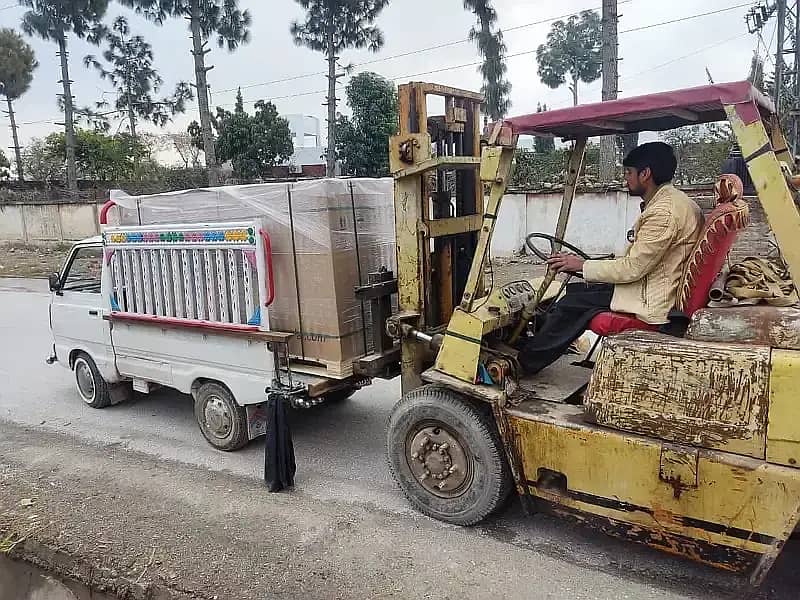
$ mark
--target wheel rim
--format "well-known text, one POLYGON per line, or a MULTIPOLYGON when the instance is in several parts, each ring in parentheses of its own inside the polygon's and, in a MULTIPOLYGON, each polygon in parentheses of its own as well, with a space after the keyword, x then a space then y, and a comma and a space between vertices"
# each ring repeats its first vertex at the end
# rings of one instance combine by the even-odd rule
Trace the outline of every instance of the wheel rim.
POLYGON ((232 431, 233 425, 233 416, 229 407, 225 401, 218 396, 212 394, 205 403, 203 412, 205 428, 212 436, 218 439, 225 439, 229 437, 232 431))
POLYGON ((406 443, 406 459, 412 473, 419 484, 428 492, 440 498, 452 498, 463 494, 472 483, 473 473, 472 465, 473 461, 472 453, 455 432, 440 422, 428 422, 419 425, 408 435, 406 443))
POLYGON ((75 369, 76 381, 79 393, 85 402, 90 403, 94 401, 96 393, 96 386, 93 373, 88 363, 83 359, 78 359, 75 364, 75 369))

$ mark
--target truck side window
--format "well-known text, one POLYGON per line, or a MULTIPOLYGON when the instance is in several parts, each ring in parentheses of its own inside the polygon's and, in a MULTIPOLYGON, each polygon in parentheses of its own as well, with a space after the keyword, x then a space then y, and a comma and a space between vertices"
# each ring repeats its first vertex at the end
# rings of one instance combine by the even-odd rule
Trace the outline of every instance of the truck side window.
POLYGON ((99 247, 86 247, 78 249, 73 256, 63 280, 62 290, 92 293, 101 293, 101 274, 103 250, 99 247))

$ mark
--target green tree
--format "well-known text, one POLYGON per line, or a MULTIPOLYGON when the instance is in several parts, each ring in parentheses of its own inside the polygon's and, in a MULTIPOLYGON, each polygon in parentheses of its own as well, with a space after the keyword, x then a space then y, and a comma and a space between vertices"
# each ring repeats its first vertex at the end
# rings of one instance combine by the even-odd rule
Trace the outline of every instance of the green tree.
POLYGON ((306 11, 305 22, 293 21, 290 31, 296 44, 324 54, 328 63, 327 128, 328 147, 326 153, 326 174, 330 177, 335 174, 336 116, 336 82, 339 76, 336 72, 336 65, 339 54, 344 50, 350 48, 367 48, 375 53, 383 46, 384 38, 380 29, 373 25, 379 14, 388 3, 388 0, 296 0, 306 11))
POLYGON ((584 10, 577 16, 572 16, 565 22, 560 20, 553 23, 551 30, 548 34, 546 44, 540 45, 537 50, 538 73, 542 82, 549 87, 555 89, 569 82, 569 88, 573 95, 574 106, 578 104, 578 82, 591 83, 601 76, 601 55, 599 41, 601 37, 601 17, 596 11, 584 10))
POLYGON ((175 150, 183 162, 185 169, 191 168, 196 169, 200 167, 199 160, 199 156, 200 148, 193 144, 192 137, 189 133, 183 132, 171 133, 165 134, 166 138, 170 147, 175 150))
POLYGON ((33 72, 38 65, 32 48, 12 29, 5 28, 0 30, 0 94, 4 95, 6 99, 16 161, 17 176, 20 181, 24 181, 24 171, 13 103, 27 91, 33 78, 33 72))
MULTIPOLYGON (((551 136, 534 136, 534 151, 538 154, 543 154, 552 153, 555 149, 555 139, 551 136)), ((537 113, 547 112, 547 104, 543 105, 537 102, 537 113)))
POLYGON ((269 176, 272 168, 279 161, 288 160, 294 151, 288 121, 278 115, 276 107, 270 102, 259 100, 254 104, 255 112, 250 116, 244 109, 240 90, 238 91, 235 111, 231 112, 218 108, 215 123, 217 131, 216 152, 220 161, 231 161, 235 175, 244 179, 250 179, 269 176))
POLYGON ((389 137, 397 132, 398 118, 397 96, 394 84, 376 73, 365 72, 352 77, 346 88, 347 103, 352 112, 352 117, 339 116, 336 129, 336 152, 342 163, 343 174, 362 177, 378 177, 389 176, 388 152, 389 137))
POLYGON ((153 94, 158 92, 164 82, 153 66, 153 55, 151 45, 141 36, 131 34, 127 19, 121 16, 114 20, 111 31, 106 32, 104 37, 107 44, 102 56, 108 67, 104 66, 94 55, 87 55, 84 59, 84 64, 95 68, 103 79, 108 79, 117 91, 115 107, 118 111, 127 113, 130 132, 135 141, 137 137, 136 125, 137 117, 163 127, 175 114, 185 112, 185 103, 194 97, 188 82, 179 82, 173 95, 157 100, 153 98, 153 94))
POLYGON ((195 83, 200 121, 200 130, 204 141, 206 164, 208 168, 210 186, 219 185, 221 178, 213 140, 213 126, 208 93, 207 72, 213 68, 206 66, 205 56, 209 51, 208 40, 215 36, 219 48, 225 47, 232 52, 240 45, 249 41, 249 28, 251 24, 251 17, 249 11, 239 9, 238 0, 119 0, 124 4, 132 7, 148 18, 160 24, 170 17, 188 20, 191 34, 195 73, 195 83))
POLYGON ((41 181, 47 184, 53 180, 62 176, 64 168, 64 161, 63 157, 53 156, 50 152, 45 140, 38 138, 32 138, 25 148, 23 159, 24 167, 25 171, 32 180, 37 181, 41 181))
POLYGON ((61 68, 61 77, 65 114, 66 170, 68 188, 73 191, 77 190, 77 179, 75 157, 75 135, 73 105, 67 48, 67 36, 70 32, 77 37, 97 44, 103 30, 101 21, 107 10, 109 0, 20 0, 20 4, 29 8, 22 18, 22 29, 28 35, 36 35, 47 41, 54 41, 58 45, 61 68))
POLYGON ((10 169, 10 163, 4 154, 2 150, 0 150, 0 180, 7 180, 10 176, 9 167, 10 169))
POLYGON ((685 184, 708 183, 713 181, 719 176, 722 165, 730 150, 734 138, 728 124, 713 124, 687 126, 668 131, 661 135, 662 140, 671 145, 676 155, 677 165, 675 180, 677 184, 685 184))
MULTIPOLYGON (((105 181, 125 180, 133 177, 136 172, 136 162, 148 154, 147 149, 138 142, 128 133, 121 133, 111 136, 95 131, 79 129, 76 132, 76 145, 75 152, 77 171, 80 178, 105 181)), ((55 133, 45 137, 45 151, 48 158, 64 160, 66 153, 65 133, 55 133)))
POLYGON ((479 51, 484 60, 479 70, 483 78, 482 92, 485 96, 484 111, 495 121, 499 120, 506 116, 511 104, 509 97, 511 86, 510 82, 506 79, 507 67, 505 61, 506 46, 504 42, 502 32, 494 29, 497 19, 497 13, 490 0, 463 0, 464 8, 473 12, 477 19, 477 24, 471 28, 469 35, 470 39, 476 42, 479 51))

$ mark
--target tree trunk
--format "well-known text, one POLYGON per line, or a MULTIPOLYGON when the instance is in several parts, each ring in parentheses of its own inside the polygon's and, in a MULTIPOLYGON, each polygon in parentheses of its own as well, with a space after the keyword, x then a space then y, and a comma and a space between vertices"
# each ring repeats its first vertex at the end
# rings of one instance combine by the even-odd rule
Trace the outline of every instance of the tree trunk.
POLYGON ((576 73, 575 75, 574 73, 573 78, 572 86, 571 90, 573 94, 573 105, 576 106, 578 105, 578 83, 579 79, 576 73))
POLYGON ((75 152, 75 139, 73 105, 73 98, 71 92, 71 83, 69 75, 67 47, 66 37, 63 33, 58 39, 59 52, 61 65, 61 74, 63 91, 65 115, 65 138, 66 160, 66 170, 67 186, 70 191, 77 192, 77 174, 75 152))
MULTIPOLYGON (((618 92, 618 45, 617 24, 618 20, 617 9, 617 0, 602 0, 602 101, 616 100, 618 92)), ((600 143, 600 155, 599 174, 601 182, 608 183, 616 178, 616 136, 603 136, 600 143)))
POLYGON ((128 88, 128 109, 129 127, 132 145, 131 150, 133 152, 134 168, 134 176, 139 177, 139 169, 138 140, 136 129, 136 119, 135 112, 133 108, 132 99, 130 88, 128 88))
POLYGON ((328 115, 326 165, 326 177, 335 177, 335 129, 336 107, 336 60, 334 44, 334 34, 331 28, 328 33, 327 48, 328 72, 328 92, 327 103, 328 115))
POLYGON ((207 80, 206 73, 211 68, 206 68, 204 58, 207 52, 203 47, 203 43, 200 24, 200 5, 199 0, 192 0, 191 5, 190 27, 192 35, 193 48, 192 52, 194 59, 197 96, 200 118, 201 130, 210 186, 216 186, 220 184, 221 179, 217 162, 213 136, 209 103, 207 80))
POLYGON ((22 161, 21 150, 19 142, 17 128, 15 120, 15 116, 13 108, 13 104, 11 98, 7 96, 6 98, 7 102, 10 125, 11 128, 16 160, 17 176, 19 181, 24 181, 23 165, 22 161))
POLYGON ((129 105, 128 110, 129 126, 131 138, 133 143, 136 144, 138 140, 136 129, 136 120, 134 111, 132 105, 129 105))

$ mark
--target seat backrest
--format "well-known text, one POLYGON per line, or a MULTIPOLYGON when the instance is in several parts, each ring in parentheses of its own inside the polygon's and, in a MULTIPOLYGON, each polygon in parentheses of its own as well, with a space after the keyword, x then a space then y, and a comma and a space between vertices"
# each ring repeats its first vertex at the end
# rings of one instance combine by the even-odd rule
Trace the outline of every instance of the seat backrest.
POLYGON ((707 217, 702 233, 691 253, 684 271, 683 280, 679 293, 677 308, 688 316, 708 304, 708 295, 712 285, 722 268, 739 232, 749 224, 749 209, 743 198, 743 186, 740 178, 735 175, 721 175, 715 186, 717 205, 707 217))

